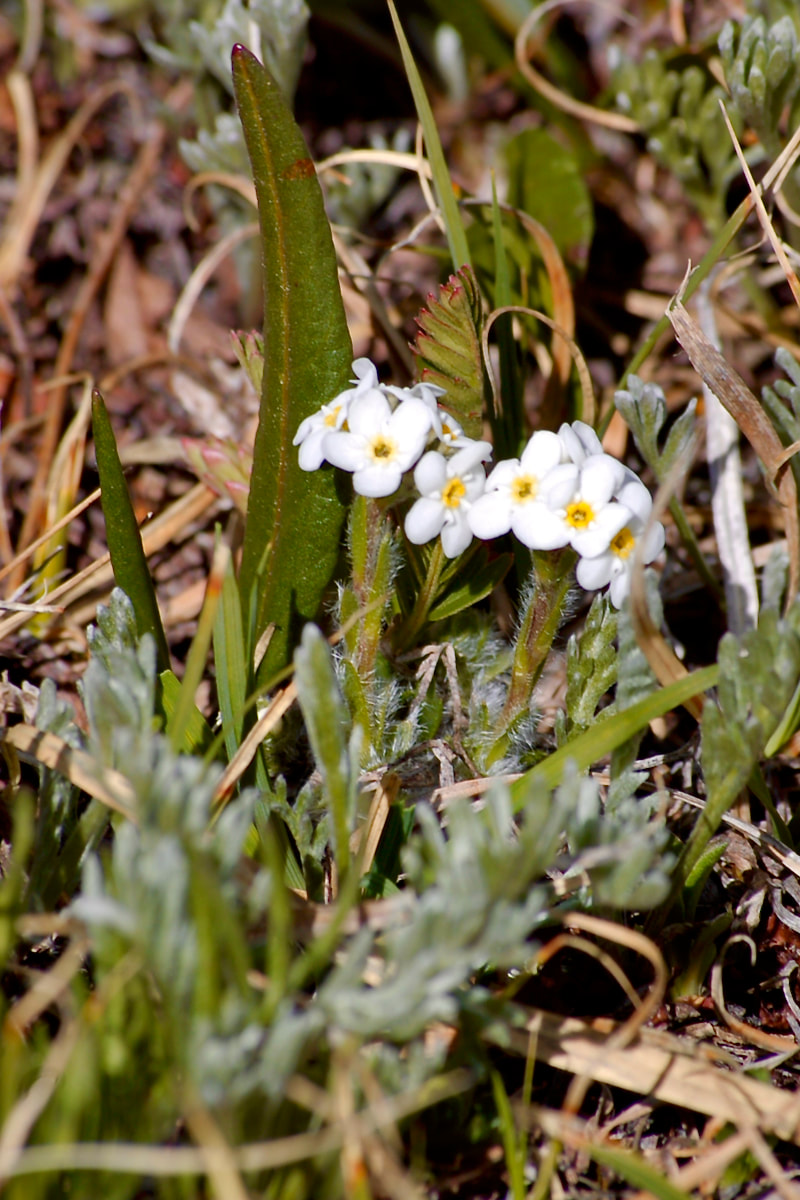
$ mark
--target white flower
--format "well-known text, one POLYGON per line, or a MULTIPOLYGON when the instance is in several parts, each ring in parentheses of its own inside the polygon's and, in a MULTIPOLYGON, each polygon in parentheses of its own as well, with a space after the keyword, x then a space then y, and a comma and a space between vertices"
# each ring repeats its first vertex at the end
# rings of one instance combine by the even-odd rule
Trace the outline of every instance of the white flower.
POLYGON ((353 473, 353 484, 356 492, 369 497, 387 497, 398 489, 403 473, 413 465, 423 451, 430 427, 430 410, 420 399, 406 399, 394 412, 382 390, 372 388, 352 401, 349 408, 346 431, 342 429, 327 433, 323 440, 323 456, 334 465, 353 473))
POLYGON ((386 386, 385 391, 402 402, 411 399, 417 399, 426 404, 431 414, 431 428, 433 433, 445 447, 456 449, 464 448, 471 444, 472 440, 464 435, 463 430, 458 421, 448 412, 438 404, 438 397, 446 394, 446 389, 423 380, 409 388, 402 388, 394 386, 386 386))
POLYGON ((485 483, 485 473, 482 463, 491 453, 491 443, 479 441, 471 443, 449 458, 437 451, 430 451, 421 458, 414 472, 414 482, 421 495, 408 512, 405 521, 405 533, 413 544, 424 544, 441 533, 442 547, 446 556, 452 558, 462 553, 473 539, 468 520, 470 505, 482 494, 485 483))
POLYGON ((604 454, 595 454, 587 457, 578 471, 574 463, 567 463, 554 468, 547 480, 546 502, 560 522, 567 541, 583 557, 593 558, 605 552, 611 541, 630 521, 634 515, 631 509, 614 498, 627 479, 626 469, 616 459, 604 454))
POLYGON ((341 429, 346 422, 350 406, 356 398, 378 388, 377 369, 368 358, 359 358, 352 363, 354 387, 346 389, 316 412, 302 421, 293 440, 293 445, 299 446, 298 461, 302 470, 311 471, 319 469, 325 460, 323 445, 326 434, 341 429))
POLYGON ((592 427, 583 421, 577 420, 570 425, 566 423, 562 424, 558 432, 558 436, 563 450, 562 457, 562 462, 573 462, 580 467, 588 457, 603 453, 602 445, 598 436, 592 427))
MULTIPOLYGON (((594 557, 580 559, 576 569, 577 582, 587 590, 596 590, 609 584, 609 594, 612 604, 619 609, 629 591, 633 564, 637 545, 644 533, 646 522, 638 513, 631 516, 631 521, 612 538, 606 551, 594 557)), ((645 565, 651 563, 663 549, 665 542, 664 527, 659 523, 655 523, 648 533, 643 548, 643 561, 645 565)), ((653 503, 643 485, 639 484, 650 500, 647 516, 653 503)))
MULTIPOLYGON (((564 523, 546 503, 549 476, 561 461, 562 445, 557 435, 547 431, 537 431, 530 439, 520 459, 503 460, 497 464, 489 476, 484 494, 473 503, 469 515, 469 524, 475 536, 486 540, 500 536, 511 530, 521 542, 532 549, 549 550, 565 546, 570 539, 564 523)), ((573 482, 577 484, 577 468, 573 467, 573 482)))

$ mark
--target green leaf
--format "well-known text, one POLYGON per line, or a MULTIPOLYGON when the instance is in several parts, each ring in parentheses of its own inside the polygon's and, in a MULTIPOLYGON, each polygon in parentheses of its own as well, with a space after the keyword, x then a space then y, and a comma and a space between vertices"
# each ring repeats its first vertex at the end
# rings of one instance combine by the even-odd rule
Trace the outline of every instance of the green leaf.
POLYGON ((347 733, 349 722, 345 706, 338 686, 329 648, 320 630, 312 624, 307 624, 303 631, 300 645, 295 653, 295 677, 298 699, 316 762, 324 780, 326 804, 331 814, 331 829, 337 864, 341 877, 345 877, 350 861, 349 841, 354 810, 358 764, 352 762, 352 745, 348 751, 347 733))
POLYGON ((230 759, 239 747, 243 733, 248 679, 249 675, 247 663, 239 595, 232 567, 229 562, 222 584, 220 603, 216 613, 213 637, 213 648, 216 671, 217 696, 220 709, 223 735, 227 754, 230 759))
POLYGON ((476 278, 471 268, 467 267, 456 272, 440 289, 438 299, 432 292, 428 297, 427 307, 422 309, 416 319, 418 330, 414 345, 419 378, 445 388, 447 393, 439 403, 458 420, 468 437, 480 438, 484 403, 484 380, 481 345, 482 307, 476 278))
POLYGON ((594 230, 592 202, 577 159, 571 150, 544 130, 531 128, 523 131, 511 140, 505 148, 508 167, 508 203, 532 216, 547 229, 562 254, 574 261, 585 261, 594 230))
POLYGON ((169 651, 159 611, 154 587, 149 571, 139 529, 122 468, 113 431, 102 396, 96 390, 92 403, 92 421, 98 471, 102 491, 101 502, 106 526, 106 535, 116 585, 128 596, 133 607, 138 635, 150 633, 155 641, 159 671, 169 670, 169 651))
POLYGON ((638 1154, 608 1145, 601 1145, 587 1140, 581 1147, 596 1162, 612 1170, 629 1184, 650 1194, 660 1200, 691 1200, 690 1193, 680 1189, 638 1154))
MULTIPOLYGON (((176 751, 186 753, 204 755, 214 742, 213 734, 207 722, 196 705, 192 704, 190 708, 180 715, 180 739, 174 738, 173 744, 176 751)), ((166 729, 171 736, 177 727, 176 718, 182 703, 182 697, 185 693, 182 684, 170 669, 161 673, 159 677, 161 688, 160 700, 166 717, 166 729)))
POLYGON ((254 175, 261 228, 265 314, 263 382, 240 576, 240 594, 246 624, 255 595, 255 628, 250 630, 251 647, 270 623, 276 626, 258 673, 264 681, 287 665, 302 624, 315 616, 337 562, 344 510, 333 471, 302 472, 292 440, 301 421, 347 385, 352 350, 338 280, 336 260, 321 192, 309 151, 278 87, 266 69, 241 45, 233 48, 234 89, 254 175))
POLYGON ((489 561, 487 553, 483 551, 478 560, 478 565, 471 561, 468 578, 460 583, 434 605, 429 614, 429 621, 443 620, 471 606, 490 594, 506 575, 513 561, 513 555, 509 553, 503 554, 489 561))
POLYGON ((387 0, 389 9, 418 116, 421 125, 435 190, 444 222, 453 266, 457 270, 471 262, 468 244, 446 163, 436 123, 418 70, 392 0, 387 0))

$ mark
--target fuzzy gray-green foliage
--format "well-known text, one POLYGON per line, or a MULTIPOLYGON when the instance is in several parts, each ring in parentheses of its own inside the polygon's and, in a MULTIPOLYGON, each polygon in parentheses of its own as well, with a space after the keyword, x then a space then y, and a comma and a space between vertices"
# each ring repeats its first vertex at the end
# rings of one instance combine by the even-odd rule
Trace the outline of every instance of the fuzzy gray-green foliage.
POLYGON ((787 14, 770 23, 763 15, 749 15, 741 22, 727 21, 719 38, 719 48, 732 101, 742 119, 757 133, 762 144, 770 156, 778 153, 781 147, 779 131, 784 110, 789 107, 788 130, 795 129, 800 111, 800 71, 798 64, 800 49, 796 10, 793 18, 787 14))
MULTIPOLYGON (((174 750, 158 727, 154 654, 150 638, 137 639, 131 605, 118 591, 90 634, 91 660, 83 685, 90 730, 85 744, 99 765, 113 765, 132 791, 135 821, 114 817, 113 835, 100 846, 77 821, 67 840, 77 839, 83 881, 64 914, 83 923, 91 943, 92 996, 83 975, 75 976, 65 1009, 77 1023, 77 1047, 35 1132, 41 1141, 131 1139, 161 1143, 171 1139, 193 1097, 207 1105, 233 1144, 309 1130, 315 1119, 284 1100, 287 1080, 298 1073, 325 1087, 337 1045, 362 1046, 380 1085, 395 1092, 418 1085, 448 1066, 446 1043, 430 1054, 424 1037, 432 1022, 447 1021, 462 1033, 461 1047, 479 1074, 484 1068, 476 1033, 515 1018, 515 1009, 483 981, 486 971, 528 969, 536 946, 532 940, 558 904, 548 876, 554 869, 581 877, 581 902, 615 908, 647 906, 662 896, 667 869, 662 830, 641 807, 603 808, 595 782, 570 775, 554 795, 544 783, 532 788, 523 809, 515 814, 507 787, 498 782, 481 805, 457 799, 440 815, 423 803, 404 848, 402 890, 393 889, 389 916, 377 927, 360 919, 332 939, 326 924, 317 933, 297 930, 272 858, 253 839, 271 815, 285 819, 301 857, 321 874, 328 838, 339 848, 357 824, 358 732, 338 687, 329 649, 318 629, 306 628, 296 659, 297 685, 320 782, 302 788, 291 803, 280 779, 270 796, 244 789, 211 821, 220 766, 174 750), (286 972, 270 975, 270 937, 284 911, 286 972)), ((475 673, 480 705, 495 666, 488 621, 460 618, 459 671, 475 673)), ((4 1081, 8 1096, 21 1095, 42 1063, 48 1042, 40 1038, 25 1046, 4 1081)), ((69 717, 46 688, 40 716, 70 739, 69 717)), ((103 1194, 124 1200, 125 1180, 110 1174, 102 1180, 103 1194)), ((24 1196, 46 1196, 44 1176, 24 1196)), ((320 1178, 308 1176, 306 1194, 319 1194, 320 1178)), ((93 1194, 78 1179, 74 1195, 93 1194)))
POLYGON ((626 376, 626 388, 617 390, 614 396, 614 403, 631 431, 642 458, 653 471, 658 481, 662 482, 690 444, 694 431, 696 419, 696 401, 692 401, 672 425, 662 445, 662 431, 667 419, 667 405, 663 389, 656 383, 643 381, 633 373, 626 376))
POLYGON ((557 728, 560 742, 576 736, 590 727, 595 720, 599 703, 617 680, 617 653, 615 644, 618 617, 616 612, 606 596, 599 594, 594 597, 580 634, 570 637, 567 648, 567 678, 566 711, 557 728))
POLYGON ((731 803, 745 782, 786 710, 800 677, 800 604, 796 603, 784 619, 773 608, 762 611, 757 629, 738 639, 726 634, 720 642, 718 656, 720 671, 718 707, 709 700, 704 707, 702 726, 702 762, 707 791, 711 798, 717 793, 728 795, 731 803))
POLYGON ((638 122, 647 138, 648 151, 680 180, 690 198, 709 221, 718 225, 724 218, 724 202, 728 185, 738 172, 738 164, 718 103, 726 98, 725 93, 701 61, 686 61, 686 56, 671 59, 661 51, 651 49, 637 62, 620 55, 614 66, 612 86, 618 108, 638 122))

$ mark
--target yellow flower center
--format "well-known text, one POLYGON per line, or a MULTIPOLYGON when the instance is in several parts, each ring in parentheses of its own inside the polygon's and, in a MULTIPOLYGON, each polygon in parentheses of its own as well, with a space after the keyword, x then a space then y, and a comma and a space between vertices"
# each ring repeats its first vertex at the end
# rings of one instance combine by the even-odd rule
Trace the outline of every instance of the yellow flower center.
POLYGON ((535 499, 538 491, 538 485, 537 481, 534 477, 527 475, 519 475, 513 481, 511 487, 511 498, 514 503, 523 503, 535 499))
POLYGON ((324 424, 329 427, 335 427, 339 412, 341 411, 341 404, 327 413, 324 418, 324 424))
POLYGON ((610 548, 612 552, 625 561, 634 549, 635 543, 635 539, 631 531, 628 527, 624 527, 610 542, 610 548))
POLYGON ((568 524, 574 528, 579 530, 587 528, 595 519, 595 514, 590 504, 584 501, 580 501, 569 505, 566 511, 566 520, 568 524))
POLYGON ((454 478, 448 482, 442 490, 442 501, 445 506, 449 508, 458 508, 462 499, 466 493, 466 488, 460 478, 454 478))
POLYGON ((371 453, 374 459, 381 460, 391 459, 395 456, 397 447, 394 442, 379 434, 372 443, 371 448, 371 453))

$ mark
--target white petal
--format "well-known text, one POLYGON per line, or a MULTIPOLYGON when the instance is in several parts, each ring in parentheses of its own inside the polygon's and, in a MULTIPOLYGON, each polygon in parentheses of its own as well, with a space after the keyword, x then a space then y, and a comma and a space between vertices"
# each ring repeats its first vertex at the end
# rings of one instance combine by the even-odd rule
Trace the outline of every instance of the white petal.
POLYGON ((365 357, 361 357, 353 361, 352 366, 353 374, 360 384, 374 387, 378 387, 378 378, 377 369, 370 359, 365 357))
POLYGON ((298 459, 301 469, 305 471, 317 470, 325 460, 324 441, 329 432, 326 427, 322 426, 310 431, 299 448, 298 459))
POLYGON ((487 540, 500 536, 508 532, 511 526, 511 507, 508 498, 497 492, 486 492, 471 505, 468 514, 468 521, 474 535, 480 539, 487 540))
POLYGON ((590 526, 584 529, 571 529, 570 544, 582 556, 592 558, 607 551, 612 538, 630 522, 632 514, 622 505, 612 502, 598 511, 590 526))
POLYGON ((333 431, 324 435, 322 447, 325 458, 335 466, 351 472, 361 469, 367 462, 364 439, 349 432, 333 431))
POLYGON ((482 466, 479 465, 471 471, 461 476, 461 480, 466 489, 466 493, 465 500, 467 504, 472 504, 482 495, 485 489, 485 483, 486 477, 482 466))
POLYGON ((602 444, 595 430, 588 424, 580 420, 577 420, 572 423, 572 429, 579 441, 587 457, 588 456, 602 453, 602 444))
POLYGON ((514 479, 520 472, 520 461, 516 459, 500 460, 488 475, 486 490, 505 489, 510 489, 514 479))
POLYGON ((442 545, 445 555, 449 558, 457 557, 468 547, 472 539, 472 532, 467 521, 462 515, 451 522, 444 525, 441 531, 442 545))
POLYGON ((644 562, 647 566, 660 554, 664 547, 665 543, 665 531, 663 526, 659 523, 655 523, 648 535, 644 547, 644 562))
POLYGON ((491 442, 483 441, 470 441, 469 444, 460 449, 448 462, 448 469, 451 476, 458 476, 470 470, 490 457, 492 450, 491 442))
POLYGON ((406 516, 404 526, 406 535, 413 544, 423 544, 431 540, 438 535, 442 527, 444 519, 444 507, 436 501, 426 497, 422 497, 414 503, 406 516))
POLYGON ((414 472, 414 481, 418 491, 424 496, 440 493, 447 480, 447 465, 444 456, 436 451, 429 451, 419 461, 414 472))
POLYGON ((541 430, 533 434, 521 456, 520 463, 523 473, 534 475, 539 481, 561 462, 562 446, 557 435, 549 431, 541 430))
POLYGON ((431 427, 431 411, 420 399, 407 399, 392 414, 388 422, 388 426, 391 430, 392 434, 400 440, 417 440, 426 436, 431 427))
POLYGON ((549 550, 561 548, 567 545, 569 540, 569 529, 565 522, 554 513, 543 503, 533 503, 513 506, 511 527, 519 540, 530 549, 549 550))
POLYGON ((542 482, 541 497, 551 509, 563 508, 572 501, 576 493, 580 479, 579 467, 572 463, 565 463, 553 469, 542 482))
POLYGON ((621 608, 625 599, 629 593, 631 577, 631 569, 624 569, 615 575, 611 580, 609 590, 609 594, 612 604, 617 608, 621 608))
POLYGON ((648 489, 634 473, 626 471, 626 477, 621 486, 617 490, 615 498, 631 510, 642 524, 646 523, 652 509, 652 498, 648 489))
POLYGON ((378 466, 373 462, 354 473, 353 484, 355 491, 364 496, 375 498, 390 496, 399 488, 402 476, 402 469, 395 463, 390 463, 378 466))
POLYGON ((576 569, 576 579, 580 586, 587 590, 597 590, 607 585, 611 580, 613 573, 613 556, 607 552, 592 558, 581 558, 578 562, 576 569))
POLYGON ((607 503, 624 481, 625 475, 622 463, 608 455, 602 454, 588 457, 581 468, 580 477, 580 495, 591 503, 593 508, 607 503))
POLYGON ((370 388, 355 398, 348 411, 348 424, 350 431, 369 439, 382 429, 383 425, 388 421, 391 415, 391 410, 388 400, 381 391, 376 388, 370 388))

